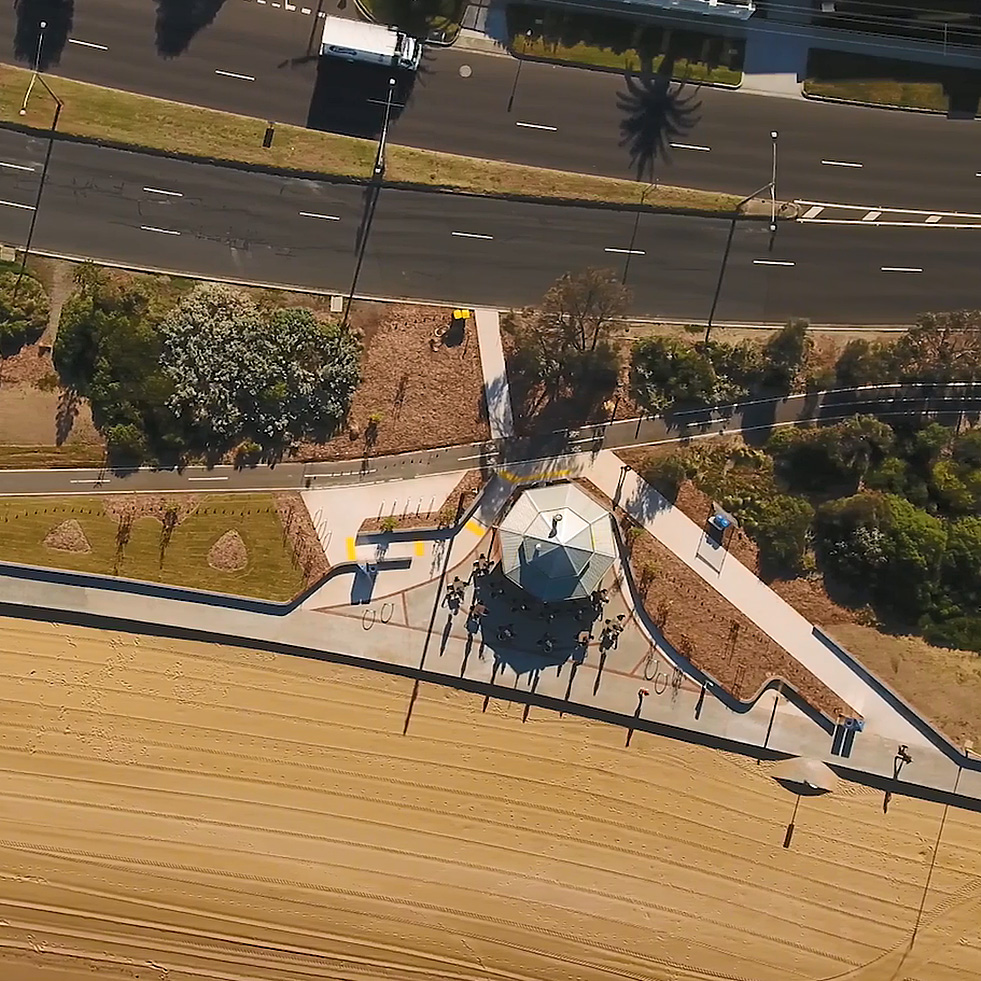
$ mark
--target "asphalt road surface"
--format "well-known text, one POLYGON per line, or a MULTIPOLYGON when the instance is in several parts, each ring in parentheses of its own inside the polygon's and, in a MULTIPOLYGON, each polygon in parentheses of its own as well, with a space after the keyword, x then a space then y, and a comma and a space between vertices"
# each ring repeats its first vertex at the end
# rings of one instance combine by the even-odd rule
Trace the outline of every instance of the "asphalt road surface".
MULTIPOLYGON (((685 107, 673 100, 674 122, 665 122, 664 98, 628 92, 623 76, 535 63, 523 64, 512 111, 506 111, 517 68, 514 59, 452 49, 430 50, 391 136, 396 142, 472 155, 613 176, 635 176, 637 164, 655 158, 654 173, 664 182, 749 194, 770 180, 770 130, 779 131, 778 193, 783 197, 864 205, 981 212, 981 160, 976 123, 927 115, 767 98, 703 87, 685 107), (643 146, 622 145, 621 124, 630 116, 644 125, 643 146)), ((69 0, 22 0, 19 19, 11 3, 0 5, 0 36, 12 39, 3 57, 30 63, 36 46, 36 19, 54 20, 44 47, 50 71, 83 80, 300 125, 331 125, 319 112, 339 92, 357 103, 360 84, 317 80, 317 2, 293 4, 239 0, 203 0, 197 8, 215 14, 213 22, 195 32, 176 27, 174 17, 158 21, 156 12, 179 9, 178 0, 86 0, 74 4, 69 0)), ((378 124, 378 108, 365 104, 364 126, 369 131, 378 124)))
POLYGON ((780 399, 755 400, 742 405, 677 413, 669 418, 632 419, 571 431, 563 431, 528 440, 521 439, 446 447, 395 455, 325 463, 293 464, 241 469, 228 466, 159 470, 147 467, 131 470, 86 469, 0 470, 0 496, 85 494, 121 492, 171 492, 296 490, 410 478, 423 475, 537 460, 552 461, 566 455, 704 437, 711 434, 745 432, 748 442, 764 441, 774 427, 809 421, 829 421, 864 412, 887 418, 922 413, 954 421, 959 412, 981 412, 981 383, 957 387, 957 391, 932 395, 922 386, 891 386, 823 392, 780 399))
MULTIPOLYGON (((55 142, 32 244, 37 250, 165 270, 346 293, 350 286, 367 191, 362 187, 271 176, 86 145, 55 142)), ((729 221, 631 213, 602 209, 523 204, 473 197, 384 189, 379 196, 357 293, 499 306, 532 303, 563 272, 595 265, 623 268, 628 260, 635 314, 702 321, 708 316, 729 229, 729 221)), ((924 309, 976 306, 974 230, 941 230, 781 223, 772 247, 765 222, 736 222, 716 321, 774 323, 799 315, 818 323, 908 323, 924 309)), ((26 241, 48 140, 0 131, 0 242, 20 246, 26 241)))

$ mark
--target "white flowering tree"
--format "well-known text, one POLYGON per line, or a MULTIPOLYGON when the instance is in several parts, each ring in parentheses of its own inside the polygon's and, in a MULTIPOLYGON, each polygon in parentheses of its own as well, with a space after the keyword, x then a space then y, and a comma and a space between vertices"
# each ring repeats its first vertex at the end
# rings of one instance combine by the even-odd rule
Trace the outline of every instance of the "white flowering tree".
POLYGON ((360 378, 358 339, 335 325, 321 322, 308 310, 280 309, 266 317, 246 294, 223 285, 211 284, 200 286, 180 301, 160 325, 163 339, 162 366, 175 387, 167 405, 203 445, 218 447, 249 437, 267 446, 280 446, 305 437, 317 438, 333 431, 343 421, 360 378))

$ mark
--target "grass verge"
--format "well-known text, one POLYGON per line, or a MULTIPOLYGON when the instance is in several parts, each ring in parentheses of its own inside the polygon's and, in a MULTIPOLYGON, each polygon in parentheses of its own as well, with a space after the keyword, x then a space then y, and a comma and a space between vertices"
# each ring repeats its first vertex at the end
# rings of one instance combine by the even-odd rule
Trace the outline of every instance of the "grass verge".
MULTIPOLYGON (((240 165, 244 164, 325 177, 368 179, 374 161, 375 143, 365 140, 282 125, 277 127, 273 147, 262 148, 266 121, 58 78, 50 83, 64 104, 58 128, 62 134, 131 147, 240 165)), ((517 196, 542 200, 638 204, 643 187, 639 182, 571 173, 391 145, 387 152, 386 180, 390 183, 440 188, 496 196, 517 196)), ((31 72, 0 64, 0 123, 23 125, 42 130, 50 128, 54 106, 46 93, 37 86, 25 117, 18 113, 31 72)), ((646 195, 646 208, 731 213, 739 200, 735 195, 695 189, 660 186, 646 195)))
POLYGON ((896 107, 926 109, 944 112, 953 111, 976 112, 981 91, 981 71, 873 57, 823 49, 811 49, 803 92, 808 96, 843 99, 896 107))
POLYGON ((745 44, 743 40, 696 32, 667 28, 608 15, 572 13, 515 4, 507 7, 508 31, 512 50, 517 54, 559 63, 611 69, 621 71, 668 74, 679 80, 737 86, 741 83, 745 44))
POLYGON ((234 495, 210 495, 195 508, 186 495, 173 496, 174 505, 181 508, 181 518, 169 533, 159 515, 166 505, 159 496, 127 495, 122 510, 133 519, 131 524, 110 515, 113 497, 35 498, 0 498, 0 560, 108 575, 284 601, 289 600, 305 587, 304 573, 296 567, 272 494, 238 494, 234 495), (237 532, 245 546, 247 563, 243 569, 215 568, 209 563, 209 553, 217 541, 229 531, 237 532), (44 542, 55 530, 60 529, 61 549, 44 542), (79 538, 74 527, 75 521, 85 539, 79 538))
POLYGON ((27 446, 9 445, 0 445, 0 469, 44 469, 100 466, 104 463, 105 453, 103 446, 87 443, 68 443, 62 446, 38 445, 27 446))

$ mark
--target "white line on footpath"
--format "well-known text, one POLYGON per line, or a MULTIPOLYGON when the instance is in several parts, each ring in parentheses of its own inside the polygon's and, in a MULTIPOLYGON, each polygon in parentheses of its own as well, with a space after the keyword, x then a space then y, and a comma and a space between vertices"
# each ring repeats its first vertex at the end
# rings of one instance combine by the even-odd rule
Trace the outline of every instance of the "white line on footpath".
POLYGON ((221 70, 215 70, 216 75, 234 78, 242 80, 254 81, 256 80, 254 76, 232 72, 221 70))
POLYGON ((710 146, 698 145, 694 145, 682 143, 670 143, 670 148, 707 152, 711 150, 710 146))
POLYGON ((533 129, 556 132, 558 128, 554 126, 524 122, 515 122, 516 126, 533 129))
POLYGON ((28 205, 2 200, 0 200, 0 206, 6 206, 19 209, 26 210, 34 210, 34 206, 28 205))
POLYGON ((821 162, 824 165, 851 168, 861 168, 865 165, 859 162, 842 161, 822 159, 821 162))
POLYGON ((188 481, 224 481, 230 479, 226 476, 210 476, 206 477, 187 477, 188 481))
POLYGON ((608 247, 603 250, 608 253, 636 255, 646 255, 646 252, 642 250, 616 248, 608 247))
POLYGON ((151 187, 143 187, 144 192, 169 196, 182 197, 183 193, 179 192, 151 187))
POLYGON ((783 260, 755 259, 752 264, 779 266, 795 266, 795 261, 783 260))
POLYGON ((922 273, 924 268, 918 267, 885 267, 880 267, 881 271, 890 272, 917 273, 922 273))
POLYGON ((492 240, 494 236, 482 234, 457 231, 451 231, 452 236, 469 238, 487 240, 492 240))
POLYGON ((139 227, 143 230, 158 233, 178 236, 182 233, 177 230, 166 229, 153 226, 147 226, 143 225, 139 227))
POLYGON ((300 216, 313 218, 334 221, 339 221, 341 217, 316 213, 304 212, 300 211, 300 216))
POLYGON ((68 43, 86 47, 98 50, 107 51, 108 47, 104 45, 73 38, 68 38, 68 43))
POLYGON ((0 161, 0 167, 24 171, 29 171, 33 172, 35 168, 31 166, 19 165, 0 161))

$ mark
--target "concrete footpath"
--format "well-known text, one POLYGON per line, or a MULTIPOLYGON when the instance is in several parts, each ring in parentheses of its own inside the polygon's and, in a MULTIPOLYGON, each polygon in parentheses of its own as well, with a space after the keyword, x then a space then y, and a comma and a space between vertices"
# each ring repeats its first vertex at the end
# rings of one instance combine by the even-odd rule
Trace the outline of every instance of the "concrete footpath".
MULTIPOLYGON (((801 662, 853 693, 868 714, 866 727, 843 752, 835 737, 841 734, 828 720, 806 711, 774 686, 749 705, 734 702, 677 658, 661 638, 648 634, 635 616, 635 603, 619 567, 613 569, 610 616, 622 609, 630 624, 615 647, 603 651, 594 640, 582 652, 564 648, 546 656, 534 640, 542 624, 523 627, 524 645, 501 641, 493 623, 516 615, 510 603, 485 621, 469 620, 464 611, 478 598, 471 577, 473 560, 479 553, 492 554, 493 536, 464 529, 446 546, 443 565, 412 587, 388 592, 382 578, 368 596, 352 602, 346 592, 333 593, 325 586, 301 605, 249 604, 216 595, 69 573, 0 570, 0 609, 7 615, 163 634, 347 663, 525 703, 529 710, 573 712, 625 727, 625 742, 635 728, 757 756, 775 753, 820 758, 842 773, 894 792, 942 798, 955 790, 963 807, 981 801, 981 771, 932 741, 871 691, 859 691, 860 675, 808 649, 801 662), (459 611, 446 607, 445 584, 456 575, 468 582, 459 611), (894 767, 898 742, 908 743, 914 759, 895 780, 894 767)), ((622 474, 617 456, 607 452, 594 458, 586 454, 551 461, 547 473, 541 463, 521 465, 506 479, 498 476, 472 517, 485 530, 492 526, 514 482, 583 473, 615 499, 622 474)), ((779 606, 766 586, 753 587, 744 577, 751 574, 728 556, 724 580, 714 573, 721 594, 732 596, 761 627, 797 654, 796 644, 813 641, 801 617, 779 606)), ((644 522, 696 569, 693 530, 666 508, 644 517, 644 522)), ((637 514, 652 503, 624 480, 619 497, 637 514)))
POLYGON ((487 308, 475 308, 476 327, 490 430, 492 439, 508 438, 515 434, 513 412, 501 336, 499 310, 487 308))

